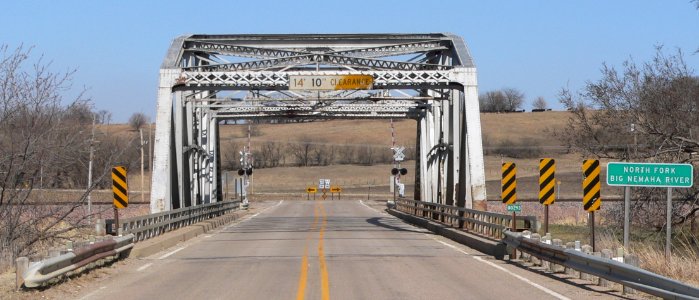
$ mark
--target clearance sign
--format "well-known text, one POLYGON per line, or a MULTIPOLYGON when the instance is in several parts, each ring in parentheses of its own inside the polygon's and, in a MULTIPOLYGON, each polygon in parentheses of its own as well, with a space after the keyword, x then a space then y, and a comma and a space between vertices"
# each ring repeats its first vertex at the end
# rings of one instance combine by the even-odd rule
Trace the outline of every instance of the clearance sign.
POLYGON ((373 88, 373 77, 370 75, 289 75, 289 90, 367 90, 373 88))

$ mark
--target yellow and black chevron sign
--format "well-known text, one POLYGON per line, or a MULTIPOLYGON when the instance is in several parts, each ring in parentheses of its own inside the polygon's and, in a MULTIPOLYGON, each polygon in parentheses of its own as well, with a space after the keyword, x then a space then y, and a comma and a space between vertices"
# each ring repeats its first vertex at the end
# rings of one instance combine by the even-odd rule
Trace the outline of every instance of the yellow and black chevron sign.
POLYGON ((601 204, 600 175, 600 167, 599 160, 584 160, 582 167, 583 175, 584 173, 583 186, 583 206, 586 211, 591 212, 598 210, 601 204))
POLYGON ((113 192, 113 203, 116 208, 126 208, 128 205, 128 189, 126 177, 127 175, 126 168, 122 166, 117 166, 112 168, 113 192))
POLYGON ((510 162, 502 163, 502 177, 501 181, 502 193, 501 195, 503 203, 508 204, 514 204, 516 201, 516 167, 515 163, 510 162))
POLYGON ((553 204, 555 200, 555 160, 551 158, 544 158, 540 159, 539 172, 540 170, 539 183, 539 200, 541 204, 548 205, 553 204))

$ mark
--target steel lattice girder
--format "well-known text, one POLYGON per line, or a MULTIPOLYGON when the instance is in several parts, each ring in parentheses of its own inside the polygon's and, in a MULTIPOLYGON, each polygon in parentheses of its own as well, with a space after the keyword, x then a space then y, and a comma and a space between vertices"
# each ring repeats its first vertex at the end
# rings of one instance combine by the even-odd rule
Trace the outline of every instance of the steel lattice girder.
POLYGON ((462 38, 450 34, 434 33, 430 34, 314 34, 292 35, 200 35, 184 36, 174 40, 161 66, 151 200, 151 211, 155 213, 177 207, 221 200, 218 158, 218 121, 225 119, 289 117, 290 112, 302 118, 418 118, 419 151, 416 196, 428 201, 444 201, 471 209, 473 201, 486 199, 475 65, 462 38), (392 102, 390 92, 380 104, 365 102, 379 93, 350 91, 344 92, 314 92, 315 96, 305 92, 289 91, 289 75, 356 75, 371 75, 374 90, 406 89, 419 91, 412 103, 392 102), (217 94, 227 90, 249 91, 244 104, 218 100, 217 94), (267 96, 274 90, 278 95, 267 96))
POLYGON ((338 101, 333 101, 328 103, 310 104, 281 103, 272 105, 263 103, 249 103, 243 102, 232 105, 218 101, 211 104, 206 104, 200 106, 211 111, 220 119, 227 119, 234 118, 239 119, 280 117, 285 118, 317 119, 348 118, 416 118, 418 115, 418 109, 424 109, 428 107, 412 101, 403 101, 395 100, 394 103, 341 103, 338 101))
POLYGON ((413 63, 357 57, 327 54, 302 54, 304 55, 293 56, 236 63, 230 63, 210 65, 203 65, 183 68, 186 70, 207 71, 248 71, 265 70, 273 68, 281 68, 291 66, 315 64, 354 67, 359 67, 371 69, 388 70, 403 70, 407 71, 426 70, 444 70, 451 69, 451 66, 440 65, 436 64, 413 63))
MULTIPOLYGON (((216 54, 238 56, 242 57, 267 59, 285 57, 298 56, 311 53, 303 51, 284 50, 254 47, 248 47, 236 45, 197 41, 189 41, 184 46, 185 51, 196 51, 216 54)), ((345 56, 371 58, 410 54, 430 51, 447 50, 448 48, 442 45, 441 42, 428 41, 423 42, 400 44, 377 47, 363 48, 331 52, 329 54, 345 56)))
POLYGON ((211 72, 183 71, 177 81, 176 90, 194 90, 210 88, 219 90, 236 89, 254 89, 265 90, 288 89, 289 82, 288 75, 345 75, 356 74, 371 75, 374 79, 374 87, 391 89, 400 88, 427 88, 440 89, 453 88, 456 84, 453 71, 368 71, 356 72, 346 71, 298 72, 211 72))

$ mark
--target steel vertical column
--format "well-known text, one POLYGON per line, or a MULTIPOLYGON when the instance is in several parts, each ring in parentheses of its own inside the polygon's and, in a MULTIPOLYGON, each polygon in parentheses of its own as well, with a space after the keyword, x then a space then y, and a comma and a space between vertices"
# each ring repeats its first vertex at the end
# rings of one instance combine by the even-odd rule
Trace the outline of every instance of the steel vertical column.
POLYGON ((443 188, 445 183, 443 175, 443 162, 444 154, 441 152, 440 145, 443 135, 443 122, 442 101, 434 101, 433 104, 434 111, 433 118, 433 122, 434 126, 432 139, 433 143, 432 147, 433 151, 433 161, 434 163, 433 172, 435 188, 434 195, 434 202, 444 204, 444 190, 443 188))
POLYGON ((429 150, 428 145, 428 133, 430 129, 427 125, 427 116, 429 113, 426 109, 421 115, 419 120, 420 124, 419 126, 420 128, 419 145, 420 149, 420 170, 421 200, 427 202, 434 201, 430 198, 431 192, 431 183, 430 178, 428 174, 428 167, 429 163, 428 154, 429 150))
POLYGON ((464 100, 465 102, 465 93, 460 93, 459 97, 460 109, 458 113, 459 115, 459 151, 460 155, 459 164, 459 180, 458 191, 457 206, 472 209, 473 207, 473 201, 470 168, 468 162, 469 154, 467 144, 466 121, 464 100))
POLYGON ((461 92, 457 90, 452 90, 451 99, 451 120, 452 132, 451 137, 452 139, 451 144, 453 156, 453 166, 454 204, 458 207, 464 207, 459 205, 460 181, 460 176, 461 170, 460 163, 462 159, 461 148, 461 92))
POLYGON ((487 210, 483 153, 479 106, 476 73, 475 68, 455 68, 454 73, 463 87, 464 95, 464 107, 465 129, 466 147, 468 147, 468 169, 470 180, 471 195, 473 200, 473 207, 482 210, 487 210))
POLYGON ((421 161, 422 157, 421 146, 421 118, 416 119, 416 131, 415 142, 416 140, 415 149, 415 161, 414 190, 413 197, 415 200, 422 201, 422 191, 421 184, 422 186, 421 165, 422 167, 421 161))
POLYGON ((452 110, 454 109, 453 105, 454 101, 450 96, 449 101, 444 101, 444 117, 445 121, 444 128, 444 135, 445 141, 448 145, 446 163, 446 168, 444 171, 447 177, 446 186, 446 205, 454 205, 454 178, 455 180, 454 171, 454 123, 452 110))
POLYGON ((212 163, 212 186, 211 203, 223 201, 223 190, 221 180, 220 158, 219 151, 220 147, 219 134, 219 125, 218 119, 212 118, 210 126, 211 146, 210 158, 212 163))
POLYGON ((171 159, 175 156, 174 145, 172 138, 173 118, 173 100, 172 87, 179 73, 179 69, 161 69, 159 82, 158 97, 156 120, 156 128, 154 136, 154 154, 151 184, 150 207, 150 212, 155 213, 163 211, 168 211, 172 209, 171 199, 173 196, 171 177, 172 172, 177 172, 177 168, 171 168, 171 159))
POLYGON ((188 185, 187 177, 190 169, 188 165, 185 165, 189 154, 184 151, 187 136, 187 132, 185 129, 185 125, 187 121, 187 113, 186 106, 183 102, 182 92, 175 92, 175 125, 174 129, 175 141, 176 165, 177 188, 178 198, 177 203, 173 202, 172 209, 182 208, 187 201, 188 185))

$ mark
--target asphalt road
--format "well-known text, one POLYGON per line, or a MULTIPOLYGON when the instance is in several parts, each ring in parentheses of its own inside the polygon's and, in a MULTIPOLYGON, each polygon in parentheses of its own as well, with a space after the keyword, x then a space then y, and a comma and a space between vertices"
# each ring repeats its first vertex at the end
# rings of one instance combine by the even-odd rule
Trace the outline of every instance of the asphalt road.
POLYGON ((114 276, 78 298, 83 299, 566 299, 613 298, 611 294, 599 293, 587 288, 568 284, 548 276, 528 271, 506 261, 497 261, 478 252, 407 224, 360 201, 344 201, 286 201, 274 202, 266 209, 246 220, 199 237, 133 264, 126 265, 114 276))

